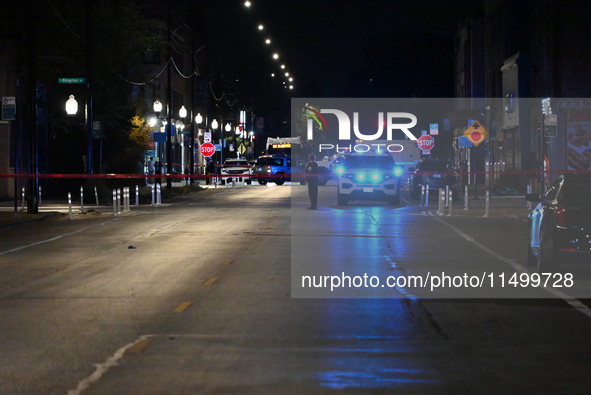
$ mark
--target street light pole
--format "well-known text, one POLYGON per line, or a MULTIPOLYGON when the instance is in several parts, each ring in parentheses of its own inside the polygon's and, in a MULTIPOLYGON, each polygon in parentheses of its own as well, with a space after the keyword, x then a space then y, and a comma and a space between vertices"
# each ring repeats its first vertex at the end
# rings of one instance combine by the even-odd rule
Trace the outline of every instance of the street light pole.
MULTIPOLYGON (((168 43, 169 59, 170 57, 167 67, 167 124, 165 129, 167 134, 166 136, 167 142, 166 146, 167 152, 167 173, 172 175, 172 123, 171 114, 172 92, 172 74, 171 59, 173 55, 171 39, 171 0, 168 0, 167 32, 168 43)), ((167 179, 167 189, 172 189, 172 180, 169 176, 167 179)))
POLYGON ((190 164, 191 168, 190 170, 191 174, 195 174, 195 157, 196 153, 195 146, 195 142, 196 136, 195 129, 198 129, 203 120, 203 118, 199 112, 195 117, 194 120, 194 124, 192 125, 191 134, 191 153, 190 164))
MULTIPOLYGON (((211 127, 213 131, 213 132, 214 137, 217 132, 218 124, 218 123, 216 119, 213 119, 212 124, 211 122, 211 127)), ((224 148, 220 149, 220 163, 221 165, 221 160, 223 155, 222 151, 223 149, 224 148)), ((217 169, 216 167, 215 172, 217 175, 217 169)), ((221 139, 220 142, 221 144, 221 139)))
MULTIPOLYGON (((35 7, 29 4, 29 16, 27 20, 28 40, 29 47, 27 54, 28 72, 26 89, 27 113, 27 123, 25 128, 29 134, 29 147, 28 174, 38 174, 37 130, 36 107, 36 80, 35 37, 35 7)), ((38 177, 28 179, 28 191, 27 212, 31 214, 38 214, 38 190, 39 186, 38 177)), ((15 194, 15 203, 16 201, 16 192, 15 194)), ((17 181, 15 178, 15 186, 17 181)))
POLYGON ((86 0, 86 47, 86 73, 87 95, 86 118, 86 124, 88 137, 87 158, 88 167, 87 171, 88 175, 93 173, 93 118, 92 83, 91 85, 92 77, 92 0, 86 0))
MULTIPOLYGON (((181 143, 181 165, 180 174, 186 174, 185 159, 186 161, 186 148, 184 143, 185 141, 185 133, 180 136, 182 140, 181 143)), ((187 115, 187 109, 183 104, 179 110, 179 116, 181 119, 181 124, 177 124, 177 129, 183 132, 185 127, 185 119, 187 115)), ((187 184, 188 186, 188 181, 187 184)))

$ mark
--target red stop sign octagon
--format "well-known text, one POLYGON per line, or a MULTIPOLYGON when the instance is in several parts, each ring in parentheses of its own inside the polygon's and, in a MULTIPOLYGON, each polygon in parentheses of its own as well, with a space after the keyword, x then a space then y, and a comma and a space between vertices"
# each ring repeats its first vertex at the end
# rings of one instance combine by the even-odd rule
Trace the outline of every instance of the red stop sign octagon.
POLYGON ((215 146, 212 144, 208 142, 205 142, 205 143, 201 145, 200 150, 201 154, 206 157, 211 157, 215 152, 215 146))
POLYGON ((430 151, 434 146, 434 140, 432 136, 428 135, 423 135, 417 140, 417 144, 419 148, 423 151, 430 151))
POLYGON ((483 137, 481 132, 477 131, 473 131, 470 135, 470 138, 472 142, 479 142, 483 137))

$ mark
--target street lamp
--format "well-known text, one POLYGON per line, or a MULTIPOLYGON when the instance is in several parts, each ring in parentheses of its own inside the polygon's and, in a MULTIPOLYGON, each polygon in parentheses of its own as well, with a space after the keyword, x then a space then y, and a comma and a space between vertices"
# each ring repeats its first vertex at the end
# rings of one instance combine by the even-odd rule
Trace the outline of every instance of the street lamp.
POLYGON ((68 116, 75 116, 78 110, 78 104, 76 100, 75 99, 74 95, 70 95, 68 100, 66 102, 65 108, 68 116))
MULTIPOLYGON (((166 161, 167 165, 166 170, 166 174, 172 174, 172 130, 173 122, 172 124, 170 105, 167 103, 166 118, 162 120, 166 135, 166 161)), ((163 109, 163 104, 157 98, 153 105, 154 112, 157 114, 158 118, 160 118, 160 114, 163 109)), ((169 176, 167 179, 167 188, 170 189, 172 188, 172 180, 169 176)), ((169 97, 169 103, 171 100, 169 97)))
POLYGON ((163 106, 161 102, 157 99, 156 100, 153 104, 153 106, 154 112, 155 112, 159 115, 161 112, 163 108, 163 106))
MULTIPOLYGON (((187 115, 187 110, 183 104, 179 110, 179 115, 182 120, 182 122, 177 123, 177 130, 178 128, 181 132, 184 130, 185 124, 184 126, 184 121, 187 115)), ((182 137, 181 146, 181 165, 182 163, 181 173, 185 173, 185 149, 184 142, 185 138, 183 133, 182 137)), ((191 143, 190 146, 192 146, 191 143)))
MULTIPOLYGON (((195 173, 195 144, 196 137, 195 136, 195 129, 199 130, 198 131, 198 136, 201 136, 201 133, 199 129, 199 125, 203 122, 203 118, 199 112, 194 118, 195 124, 191 131, 191 145, 190 168, 191 174, 195 173)), ((203 157, 199 156, 197 160, 198 164, 202 163, 203 157)), ((201 174, 201 169, 199 169, 198 174, 201 174)))

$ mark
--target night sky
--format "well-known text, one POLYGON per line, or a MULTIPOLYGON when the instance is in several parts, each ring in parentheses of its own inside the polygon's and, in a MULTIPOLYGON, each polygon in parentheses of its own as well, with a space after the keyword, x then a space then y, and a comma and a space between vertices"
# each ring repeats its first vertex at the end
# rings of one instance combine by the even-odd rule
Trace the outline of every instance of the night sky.
POLYGON ((370 1, 338 1, 334 0, 312 1, 308 0, 286 1, 257 0, 250 11, 261 18, 273 38, 274 42, 298 80, 295 96, 332 97, 448 97, 453 95, 454 34, 459 22, 482 2, 461 0, 370 1))

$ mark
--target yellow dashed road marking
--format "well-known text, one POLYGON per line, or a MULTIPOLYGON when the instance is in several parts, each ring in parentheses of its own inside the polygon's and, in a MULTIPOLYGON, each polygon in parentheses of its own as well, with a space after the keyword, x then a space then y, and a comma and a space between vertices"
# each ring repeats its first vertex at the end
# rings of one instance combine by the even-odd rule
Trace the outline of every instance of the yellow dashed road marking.
POLYGON ((126 355, 128 353, 138 353, 142 351, 150 344, 155 340, 153 339, 149 338, 138 341, 137 343, 136 343, 131 347, 125 351, 126 355))
POLYGON ((173 312, 179 313, 182 312, 191 305, 191 302, 184 302, 177 306, 177 307, 173 312))
POLYGON ((211 277, 203 283, 203 285, 208 286, 212 285, 217 279, 217 277, 213 276, 215 277, 211 277))

